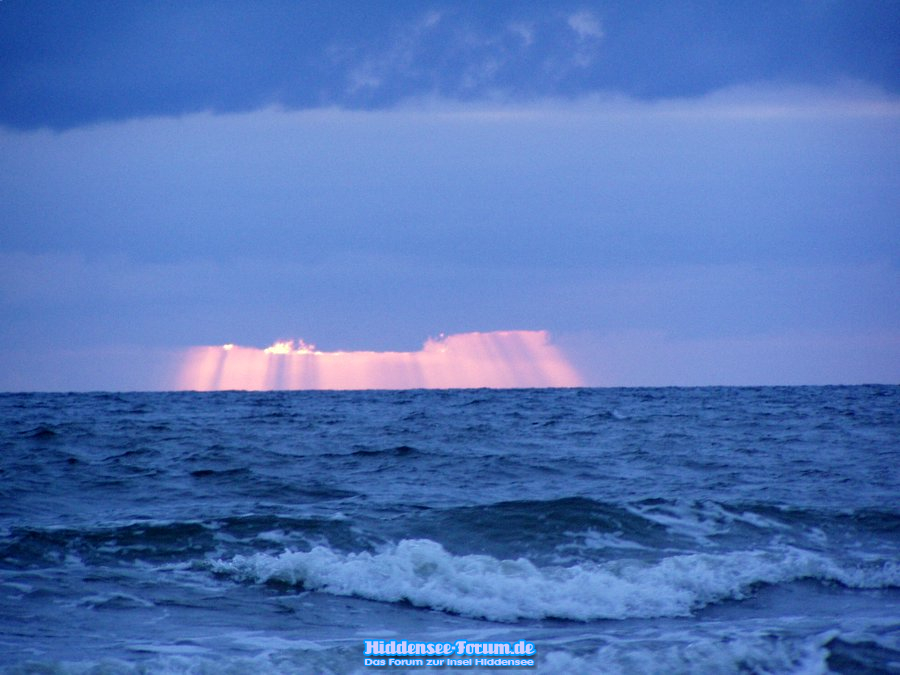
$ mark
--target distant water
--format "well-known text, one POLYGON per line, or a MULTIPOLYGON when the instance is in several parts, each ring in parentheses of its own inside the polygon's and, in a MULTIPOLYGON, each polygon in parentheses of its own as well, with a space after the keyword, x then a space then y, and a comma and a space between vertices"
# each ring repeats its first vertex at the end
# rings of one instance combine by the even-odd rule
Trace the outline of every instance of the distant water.
POLYGON ((534 641, 539 673, 900 673, 900 386, 781 388, 466 390, 449 391, 96 394, 9 394, 0 397, 0 671, 16 673, 378 673, 363 664, 363 640, 534 641))

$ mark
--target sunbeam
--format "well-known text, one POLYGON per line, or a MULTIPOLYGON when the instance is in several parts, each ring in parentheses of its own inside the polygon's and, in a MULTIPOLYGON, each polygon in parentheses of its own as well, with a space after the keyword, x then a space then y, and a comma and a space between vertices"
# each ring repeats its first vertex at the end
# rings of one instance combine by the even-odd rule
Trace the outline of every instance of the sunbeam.
POLYGON ((276 390, 320 389, 331 390, 431 388, 437 389, 489 387, 494 388, 563 387, 581 386, 582 378, 557 347, 551 344, 547 331, 499 331, 463 333, 427 340, 419 352, 333 351, 321 351, 303 341, 280 341, 265 349, 239 346, 232 344, 191 348, 187 353, 179 375, 178 388, 189 390, 276 390))

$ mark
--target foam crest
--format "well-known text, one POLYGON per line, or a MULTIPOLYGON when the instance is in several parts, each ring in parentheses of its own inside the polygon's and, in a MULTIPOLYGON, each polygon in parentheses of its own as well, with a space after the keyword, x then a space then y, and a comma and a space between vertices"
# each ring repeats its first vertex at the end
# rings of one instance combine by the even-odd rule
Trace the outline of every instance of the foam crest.
POLYGON ((577 620, 640 618, 689 615, 692 610, 726 599, 741 599, 756 585, 782 583, 807 578, 837 582, 850 587, 875 588, 900 585, 900 566, 893 562, 846 569, 824 556, 793 548, 673 556, 652 564, 633 560, 579 564, 567 567, 537 567, 527 559, 501 560, 485 555, 453 556, 435 541, 404 540, 379 552, 341 553, 320 545, 307 552, 288 551, 278 555, 258 554, 211 562, 212 571, 254 582, 280 582, 328 593, 388 602, 407 601, 416 606, 496 621, 550 618, 577 620))
POLYGON ((691 539, 702 544, 708 544, 711 537, 728 534, 741 526, 748 526, 761 531, 773 532, 786 531, 790 529, 787 524, 748 510, 737 512, 713 501, 693 502, 674 501, 648 504, 639 504, 628 507, 629 512, 645 520, 662 526, 672 534, 691 539))

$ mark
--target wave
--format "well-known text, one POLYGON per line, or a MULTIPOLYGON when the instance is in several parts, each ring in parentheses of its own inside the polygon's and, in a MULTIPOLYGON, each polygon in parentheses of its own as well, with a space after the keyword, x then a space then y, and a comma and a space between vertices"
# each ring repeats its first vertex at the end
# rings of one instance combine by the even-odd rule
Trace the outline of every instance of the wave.
POLYGON ((554 651, 547 654, 541 664, 541 672, 571 675, 593 675, 599 673, 614 675, 643 672, 648 673, 666 672, 715 674, 735 672, 801 674, 808 675, 828 673, 828 649, 822 644, 829 636, 817 636, 806 643, 774 640, 770 636, 753 638, 728 636, 718 636, 652 649, 642 648, 630 642, 605 646, 593 654, 581 656, 565 651, 554 651))
MULTIPOLYGON (((739 550, 769 550, 784 545, 842 559, 848 550, 886 559, 896 555, 896 533, 900 531, 900 514, 876 510, 834 511, 783 508, 757 504, 729 505, 711 501, 645 500, 619 504, 578 497, 549 500, 506 501, 474 506, 426 507, 372 511, 363 501, 336 510, 334 500, 346 500, 359 494, 317 482, 296 488, 294 495, 306 502, 292 514, 248 514, 185 520, 139 519, 115 522, 105 518, 79 527, 31 526, 0 529, 0 557, 22 567, 49 564, 70 554, 98 563, 139 559, 179 561, 214 556, 279 552, 287 548, 306 550, 319 544, 343 551, 376 550, 378 546, 404 540, 435 540, 455 554, 489 555, 498 560, 526 558, 537 565, 612 564, 625 553, 649 563, 688 553, 722 554, 739 550)), ((241 480, 243 470, 199 468, 185 474, 198 486, 210 485, 219 490, 232 479, 241 480)))
POLYGON ((422 451, 414 447, 406 445, 399 445, 399 446, 383 449, 371 449, 365 447, 354 450, 351 454, 357 457, 401 457, 403 458, 412 456, 422 454, 422 451))
POLYGON ((536 561, 557 562, 609 559, 621 549, 644 550, 643 558, 699 551, 715 552, 739 549, 764 549, 776 544, 793 545, 802 549, 839 551, 862 542, 870 550, 894 547, 889 543, 893 533, 900 531, 900 516, 896 512, 861 509, 847 512, 810 509, 789 509, 766 504, 748 503, 728 504, 710 500, 648 499, 623 503, 605 502, 582 497, 568 497, 554 500, 520 500, 481 505, 426 509, 415 513, 394 530, 391 540, 420 538, 438 540, 456 553, 486 553, 503 558, 524 556, 536 561))
POLYGON ((544 654, 539 664, 542 674, 593 675, 599 673, 614 675, 643 672, 662 673, 780 673, 800 675, 816 675, 835 672, 870 673, 896 672, 896 660, 900 652, 876 641, 855 639, 834 628, 806 636, 783 636, 770 629, 744 630, 731 628, 713 629, 700 634, 692 630, 678 633, 665 632, 650 639, 608 640, 593 653, 579 654, 557 648, 544 654))
POLYGON ((22 432, 19 435, 26 438, 41 440, 47 440, 55 438, 59 436, 59 432, 51 427, 42 425, 28 431, 22 432))
POLYGON ((8 567, 24 569, 58 564, 68 559, 80 559, 92 564, 122 564, 139 560, 180 563, 226 548, 231 551, 256 551, 261 546, 307 546, 311 543, 325 540, 350 548, 366 545, 368 541, 353 530, 351 523, 335 512, 325 517, 289 517, 270 515, 235 516, 206 521, 195 520, 173 521, 135 521, 102 527, 82 528, 52 527, 48 528, 20 527, 0 531, 0 568, 8 567))
POLYGON ((402 540, 377 552, 340 553, 322 545, 305 552, 289 551, 276 555, 262 553, 209 562, 212 572, 258 583, 281 583, 332 594, 388 602, 406 602, 415 606, 499 622, 551 618, 582 621, 612 619, 685 616, 708 604, 746 597, 756 586, 812 579, 840 584, 852 588, 882 588, 900 586, 900 564, 891 560, 859 566, 844 566, 827 557, 794 547, 713 554, 675 555, 651 564, 634 560, 576 564, 568 567, 538 567, 526 558, 511 560, 482 555, 454 556, 433 540, 402 540))
MULTIPOLYGON (((573 644, 558 640, 539 647, 536 671, 546 675, 627 675, 631 673, 691 673, 715 675, 722 673, 779 673, 799 675, 816 675, 835 672, 895 673, 897 650, 872 642, 842 639, 840 631, 832 629, 802 637, 773 635, 771 630, 714 630, 699 635, 693 632, 671 633, 628 639, 605 636, 599 639, 600 646, 590 650, 583 642, 574 650, 566 649, 573 644)), ((350 673, 358 675, 375 672, 372 668, 361 666, 359 640, 323 644, 301 639, 269 640, 264 636, 237 635, 238 640, 261 644, 259 654, 222 654, 196 644, 166 645, 141 644, 139 648, 142 657, 139 662, 108 658, 98 661, 25 661, 11 668, 10 673, 57 673, 61 675, 84 675, 88 673, 125 673, 137 675, 191 675, 226 672, 235 675, 278 675, 287 672, 303 675, 350 673)), ((506 669, 475 669, 467 672, 510 672, 506 669)), ((431 669, 417 668, 417 672, 436 672, 431 669)))

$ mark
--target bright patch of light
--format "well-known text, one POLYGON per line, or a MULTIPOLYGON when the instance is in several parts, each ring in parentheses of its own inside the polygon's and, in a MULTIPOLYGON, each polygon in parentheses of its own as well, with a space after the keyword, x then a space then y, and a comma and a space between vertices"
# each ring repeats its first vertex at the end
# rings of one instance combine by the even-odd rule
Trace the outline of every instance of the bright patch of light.
POLYGON ((503 331, 499 332, 459 334, 428 340, 419 352, 323 352, 302 341, 280 341, 265 349, 243 347, 230 344, 219 347, 196 347, 187 353, 179 380, 179 388, 193 390, 350 389, 471 388, 571 387, 583 384, 580 376, 557 348, 551 344, 546 331, 503 331))

